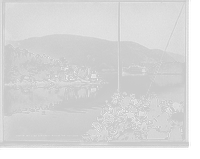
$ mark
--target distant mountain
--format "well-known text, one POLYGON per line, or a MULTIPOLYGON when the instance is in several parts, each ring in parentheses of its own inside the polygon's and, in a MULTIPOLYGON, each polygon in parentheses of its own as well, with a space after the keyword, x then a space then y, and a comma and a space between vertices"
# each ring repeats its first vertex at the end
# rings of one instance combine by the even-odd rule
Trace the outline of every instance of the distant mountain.
MULTIPOLYGON (((35 37, 19 41, 10 41, 6 44, 11 44, 16 47, 18 47, 22 49, 26 49, 32 53, 41 54, 45 54, 51 57, 56 58, 64 57, 70 61, 68 62, 83 65, 88 65, 96 67, 100 67, 103 65, 111 66, 112 67, 117 68, 118 56, 118 41, 110 41, 96 38, 64 34, 56 34, 54 35, 50 35, 42 37, 35 37)), ((184 56, 179 55, 172 53, 165 53, 161 50, 155 49, 149 49, 139 44, 133 42, 127 41, 122 41, 120 45, 120 49, 121 53, 120 57, 123 62, 123 65, 137 64, 140 65, 146 63, 158 63, 162 59, 163 63, 167 63, 174 62, 184 64, 184 56)))

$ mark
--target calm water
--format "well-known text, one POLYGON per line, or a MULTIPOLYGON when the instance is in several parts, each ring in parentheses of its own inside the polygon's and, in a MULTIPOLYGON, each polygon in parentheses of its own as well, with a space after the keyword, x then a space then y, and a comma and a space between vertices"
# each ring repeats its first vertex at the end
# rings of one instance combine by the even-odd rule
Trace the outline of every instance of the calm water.
MULTIPOLYGON (((115 75, 113 76, 107 77, 108 84, 95 86, 90 86, 77 88, 73 88, 47 89, 39 88, 31 90, 28 92, 23 92, 22 90, 10 89, 5 89, 4 111, 5 115, 4 120, 5 139, 10 141, 11 140, 53 140, 78 141, 85 132, 90 129, 92 124, 100 114, 101 106, 102 108, 106 100, 108 100, 117 89, 117 79, 115 75)), ((176 78, 172 77, 170 82, 169 78, 163 77, 169 81, 167 83, 166 81, 152 85, 151 92, 154 92, 158 94, 161 99, 169 99, 175 101, 183 101, 184 99, 185 91, 183 87, 183 80, 179 75, 176 78)), ((122 91, 129 93, 134 93, 138 96, 145 94, 149 87, 152 77, 140 76, 135 77, 122 77, 120 87, 122 91)), ((157 81, 160 81, 162 78, 157 81)))

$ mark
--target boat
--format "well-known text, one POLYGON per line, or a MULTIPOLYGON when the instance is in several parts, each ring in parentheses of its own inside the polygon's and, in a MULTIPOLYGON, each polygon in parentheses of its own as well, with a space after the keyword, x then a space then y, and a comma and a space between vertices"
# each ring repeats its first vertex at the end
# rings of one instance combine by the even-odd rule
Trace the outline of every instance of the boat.
POLYGON ((146 73, 146 67, 144 66, 137 65, 133 63, 132 65, 131 63, 131 65, 127 67, 123 67, 123 70, 122 71, 127 73, 134 74, 142 74, 146 73))
MULTIPOLYGON (((112 142, 117 142, 121 141, 125 142, 130 141, 136 142, 134 141, 158 140, 167 141, 169 136, 169 128, 170 130, 169 124, 164 125, 165 131, 158 131, 160 128, 156 126, 155 122, 157 118, 155 117, 151 119, 147 116, 147 112, 149 113, 151 108, 149 108, 149 100, 148 95, 153 83, 153 82, 158 70, 159 66, 158 64, 157 69, 147 91, 143 98, 137 99, 143 102, 138 102, 137 104, 132 106, 130 103, 123 108, 121 102, 124 98, 121 94, 127 95, 127 93, 121 93, 121 73, 127 72, 133 74, 141 74, 146 72, 146 67, 138 65, 132 64, 128 67, 121 67, 120 56, 120 1, 118 4, 118 68, 117 87, 116 92, 111 96, 116 98, 115 100, 109 103, 107 99, 106 102, 102 107, 102 111, 99 116, 97 116, 96 120, 92 122, 92 128, 82 135, 83 142, 91 141, 95 141, 97 142, 101 141, 112 142), (143 114, 141 117, 139 114, 139 112, 143 114)), ((182 136, 185 140, 185 127, 184 123, 185 118, 183 113, 177 118, 181 117, 182 128, 183 132, 182 136)), ((159 65, 163 59, 161 57, 159 65)), ((153 95, 156 93, 150 93, 153 95)), ((164 51, 162 56, 163 58, 164 51)), ((184 112, 185 108, 183 111, 184 112)))

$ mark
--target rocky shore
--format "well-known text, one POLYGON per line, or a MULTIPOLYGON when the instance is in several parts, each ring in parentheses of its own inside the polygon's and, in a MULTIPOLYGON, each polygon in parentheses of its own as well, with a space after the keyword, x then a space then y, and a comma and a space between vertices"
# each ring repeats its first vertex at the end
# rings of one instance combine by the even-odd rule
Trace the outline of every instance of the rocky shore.
POLYGON ((13 88, 27 88, 31 87, 42 88, 56 88, 68 86, 75 86, 77 87, 89 85, 99 85, 108 84, 108 82, 104 81, 98 81, 86 79, 78 79, 70 81, 55 80, 53 80, 47 79, 49 80, 39 81, 31 82, 27 80, 23 80, 21 81, 19 80, 15 80, 11 82, 3 84, 6 86, 13 88))

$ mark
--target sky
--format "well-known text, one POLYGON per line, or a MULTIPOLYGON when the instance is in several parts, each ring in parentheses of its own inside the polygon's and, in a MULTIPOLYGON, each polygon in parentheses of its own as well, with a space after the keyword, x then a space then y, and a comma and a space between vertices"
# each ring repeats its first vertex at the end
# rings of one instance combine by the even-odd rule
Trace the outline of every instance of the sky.
MULTIPOLYGON (((113 2, 109 3, 103 2, 99 3, 95 2, 75 3, 76 2, 71 3, 6 3, 5 12, 5 36, 6 40, 21 40, 33 37, 39 37, 54 34, 69 34, 86 36, 99 38, 114 41, 118 41, 118 3, 113 2)), ((159 49, 164 50, 179 14, 183 3, 177 2, 178 3, 156 2, 143 2, 121 3, 120 17, 121 23, 121 41, 133 41, 151 49, 159 49)), ((185 9, 183 9, 169 44, 168 51, 184 55, 185 53, 185 9)))

